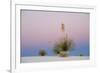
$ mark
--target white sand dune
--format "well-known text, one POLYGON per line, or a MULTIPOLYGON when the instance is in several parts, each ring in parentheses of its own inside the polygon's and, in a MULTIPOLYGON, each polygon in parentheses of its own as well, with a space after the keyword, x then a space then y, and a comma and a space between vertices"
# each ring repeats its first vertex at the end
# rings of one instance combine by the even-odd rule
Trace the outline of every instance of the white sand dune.
POLYGON ((76 60, 89 60, 89 56, 74 56, 66 57, 52 56, 39 56, 33 57, 34 56, 30 57, 21 57, 21 63, 25 63, 38 62, 43 62, 56 61, 63 61, 76 60))

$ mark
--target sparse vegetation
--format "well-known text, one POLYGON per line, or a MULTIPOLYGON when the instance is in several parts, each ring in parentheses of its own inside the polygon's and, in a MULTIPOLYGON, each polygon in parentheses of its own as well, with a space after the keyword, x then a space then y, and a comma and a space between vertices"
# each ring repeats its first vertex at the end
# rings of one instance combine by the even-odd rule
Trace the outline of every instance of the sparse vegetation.
POLYGON ((83 54, 78 55, 81 56, 83 56, 83 54))

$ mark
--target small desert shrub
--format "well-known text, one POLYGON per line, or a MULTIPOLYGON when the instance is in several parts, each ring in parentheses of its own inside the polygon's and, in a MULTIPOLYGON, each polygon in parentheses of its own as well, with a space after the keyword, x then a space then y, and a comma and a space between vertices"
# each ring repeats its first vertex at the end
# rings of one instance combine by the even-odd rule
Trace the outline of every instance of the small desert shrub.
POLYGON ((43 49, 42 48, 39 52, 40 57, 41 56, 45 56, 47 54, 45 50, 43 49))
POLYGON ((83 54, 78 55, 81 56, 83 56, 83 54))

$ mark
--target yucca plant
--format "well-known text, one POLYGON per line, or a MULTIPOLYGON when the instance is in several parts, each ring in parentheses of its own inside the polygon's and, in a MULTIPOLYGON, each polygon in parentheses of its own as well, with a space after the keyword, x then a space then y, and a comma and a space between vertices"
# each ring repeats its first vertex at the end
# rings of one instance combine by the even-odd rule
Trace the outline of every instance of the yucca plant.
POLYGON ((64 57, 68 55, 67 52, 71 50, 72 50, 73 44, 72 40, 65 38, 63 39, 57 43, 56 43, 54 47, 54 51, 55 53, 60 55, 60 56, 64 57))

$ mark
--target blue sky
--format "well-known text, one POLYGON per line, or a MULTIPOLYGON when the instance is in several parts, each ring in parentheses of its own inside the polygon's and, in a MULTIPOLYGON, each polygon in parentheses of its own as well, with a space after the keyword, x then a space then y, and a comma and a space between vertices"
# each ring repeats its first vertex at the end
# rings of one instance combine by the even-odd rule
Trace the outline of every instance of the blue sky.
MULTIPOLYGON (((69 53, 69 56, 79 56, 81 54, 85 56, 89 56, 89 42, 87 43, 88 42, 83 42, 85 43, 77 44, 74 46, 73 51, 72 49, 69 53)), ((40 49, 36 47, 34 47, 36 49, 33 49, 33 47, 27 47, 28 48, 21 49, 21 56, 38 56, 39 55, 39 51, 40 49)), ((52 51, 54 50, 52 49, 48 47, 49 48, 44 48, 44 49, 46 52, 48 56, 52 56, 56 54, 52 51)))

